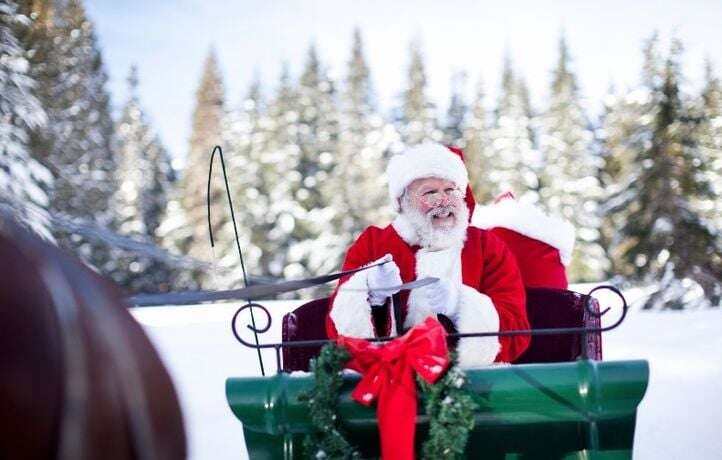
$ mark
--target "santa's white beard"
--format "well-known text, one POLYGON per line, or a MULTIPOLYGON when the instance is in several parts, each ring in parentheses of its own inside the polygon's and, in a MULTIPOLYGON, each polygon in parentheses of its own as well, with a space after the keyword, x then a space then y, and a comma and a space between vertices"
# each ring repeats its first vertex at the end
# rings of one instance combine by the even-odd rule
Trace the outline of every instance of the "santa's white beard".
POLYGON ((402 198, 401 203, 401 215, 405 217, 414 229, 418 238, 418 244, 422 247, 433 251, 446 249, 452 247, 462 247, 466 237, 469 213, 468 209, 463 203, 459 206, 452 207, 448 206, 442 206, 434 208, 425 214, 420 212, 415 208, 411 204, 407 199, 402 198), (454 216, 454 224, 451 226, 434 226, 433 221, 435 215, 444 215, 449 211, 453 212, 454 216))

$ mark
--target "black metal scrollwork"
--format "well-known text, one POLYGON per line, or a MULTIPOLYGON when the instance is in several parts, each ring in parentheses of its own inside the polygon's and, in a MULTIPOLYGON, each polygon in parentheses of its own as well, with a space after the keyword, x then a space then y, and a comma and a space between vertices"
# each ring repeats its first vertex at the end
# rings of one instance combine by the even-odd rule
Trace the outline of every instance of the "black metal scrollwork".
MULTIPOLYGON (((603 333, 616 328, 625 320, 628 309, 628 305, 624 296, 616 287, 608 285, 599 285, 588 292, 584 304, 587 313, 599 319, 612 309, 608 307, 600 312, 595 310, 592 305, 593 298, 592 294, 601 290, 609 290, 616 294, 622 301, 621 315, 613 324, 603 327, 572 327, 514 330, 490 332, 454 333, 447 334, 451 338, 521 336, 541 336, 575 334, 584 337, 591 333, 603 333)), ((261 334, 266 332, 271 328, 272 316, 267 308, 257 303, 243 305, 235 313, 232 320, 232 327, 234 335, 239 342, 245 346, 259 350, 264 349, 275 349, 277 369, 281 369, 280 356, 281 349, 286 348, 318 347, 331 341, 327 339, 295 341, 284 341, 272 343, 255 344, 242 339, 236 327, 237 318, 242 311, 249 308, 260 308, 266 316, 267 322, 265 326, 259 329, 250 325, 246 326, 256 334, 261 334)), ((373 342, 385 342, 393 339, 398 336, 387 336, 385 337, 372 337, 366 339, 373 342)), ((582 347, 582 357, 586 359, 586 347, 582 347)))

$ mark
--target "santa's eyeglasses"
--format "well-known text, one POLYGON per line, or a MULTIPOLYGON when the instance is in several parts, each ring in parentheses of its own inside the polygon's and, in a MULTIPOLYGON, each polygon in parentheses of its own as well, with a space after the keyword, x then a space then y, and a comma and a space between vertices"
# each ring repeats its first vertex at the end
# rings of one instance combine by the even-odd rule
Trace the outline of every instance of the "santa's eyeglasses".
POLYGON ((463 197, 462 191, 458 188, 447 188, 443 190, 423 190, 416 194, 421 201, 428 206, 434 206, 443 203, 445 199, 448 200, 457 200, 463 197))

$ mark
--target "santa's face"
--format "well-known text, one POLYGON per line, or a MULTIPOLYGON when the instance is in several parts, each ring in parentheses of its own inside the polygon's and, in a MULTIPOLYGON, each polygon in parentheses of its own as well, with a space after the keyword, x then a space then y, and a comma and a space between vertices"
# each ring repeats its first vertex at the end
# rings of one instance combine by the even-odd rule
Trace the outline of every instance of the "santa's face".
POLYGON ((406 190, 410 205, 419 213, 428 217, 429 221, 434 228, 447 229, 453 228, 458 222, 459 218, 459 211, 462 206, 465 206, 462 199, 463 194, 453 182, 445 179, 432 177, 417 179, 410 183, 406 190))
POLYGON ((434 178, 415 179, 407 188, 400 202, 401 214, 411 225, 415 229, 420 246, 434 250, 438 250, 463 244, 466 237, 469 212, 462 198, 462 194, 453 182, 444 179, 434 178))

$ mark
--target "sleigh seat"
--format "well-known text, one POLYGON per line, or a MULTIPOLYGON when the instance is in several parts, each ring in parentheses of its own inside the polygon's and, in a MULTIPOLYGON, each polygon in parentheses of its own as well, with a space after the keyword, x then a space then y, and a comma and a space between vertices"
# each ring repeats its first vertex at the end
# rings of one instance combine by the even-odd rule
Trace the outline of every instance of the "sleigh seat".
MULTIPOLYGON (((545 288, 526 288, 528 318, 532 329, 539 329, 569 327, 580 327, 599 328, 600 319, 589 313, 585 307, 588 296, 568 290, 545 288)), ((584 344, 580 335, 574 334, 560 335, 532 336, 529 348, 515 361, 516 364, 527 363, 543 363, 575 361, 582 356, 595 360, 602 360, 601 333, 589 333, 584 344)), ((329 298, 312 300, 284 316, 282 323, 282 337, 284 342, 294 341, 328 339, 325 328, 325 319, 329 306, 329 298)), ((287 372, 296 371, 308 371, 310 359, 318 355, 321 347, 298 348, 284 347, 283 352, 283 370, 287 372)), ((592 311, 599 312, 599 306, 595 299, 591 299, 592 311)))

